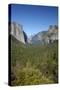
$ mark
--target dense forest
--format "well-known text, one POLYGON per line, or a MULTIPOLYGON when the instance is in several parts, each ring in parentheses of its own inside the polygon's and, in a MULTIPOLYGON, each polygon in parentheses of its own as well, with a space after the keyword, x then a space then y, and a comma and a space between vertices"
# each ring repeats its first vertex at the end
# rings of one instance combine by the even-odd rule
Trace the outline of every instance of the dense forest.
POLYGON ((18 85, 34 85, 43 84, 47 84, 58 83, 58 41, 53 41, 55 42, 45 45, 38 45, 40 44, 34 45, 28 44, 24 44, 18 41, 12 36, 11 37, 11 84, 12 86, 15 85, 13 86, 18 85))

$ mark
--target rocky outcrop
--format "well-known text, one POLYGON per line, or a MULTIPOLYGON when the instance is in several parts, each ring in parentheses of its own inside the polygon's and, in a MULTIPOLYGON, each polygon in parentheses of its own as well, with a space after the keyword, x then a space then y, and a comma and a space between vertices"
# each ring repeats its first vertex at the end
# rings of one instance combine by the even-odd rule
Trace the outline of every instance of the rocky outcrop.
POLYGON ((50 26, 48 30, 46 31, 44 31, 40 32, 32 37, 31 42, 34 44, 39 44, 37 43, 42 44, 48 44, 54 42, 56 40, 58 40, 58 28, 55 24, 55 26, 50 26))
POLYGON ((52 41, 58 40, 58 28, 55 24, 55 26, 50 26, 47 33, 48 39, 49 37, 49 42, 54 42, 52 41))
POLYGON ((25 32, 24 33, 22 25, 18 24, 14 22, 13 23, 9 23, 9 30, 11 35, 15 37, 18 41, 20 41, 25 44, 26 42, 27 44, 27 36, 25 32))

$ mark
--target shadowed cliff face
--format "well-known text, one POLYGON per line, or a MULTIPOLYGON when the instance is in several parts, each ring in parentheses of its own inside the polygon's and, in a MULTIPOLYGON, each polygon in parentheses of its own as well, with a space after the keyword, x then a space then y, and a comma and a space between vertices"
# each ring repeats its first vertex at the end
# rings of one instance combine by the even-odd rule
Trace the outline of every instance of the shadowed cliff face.
POLYGON ((27 39, 28 41, 26 33, 23 31, 24 37, 25 42, 27 43, 28 42, 27 39))
POLYGON ((25 32, 24 33, 22 25, 18 24, 14 22, 13 23, 9 23, 9 31, 11 35, 15 37, 18 41, 20 41, 25 44, 27 41, 27 36, 25 32))

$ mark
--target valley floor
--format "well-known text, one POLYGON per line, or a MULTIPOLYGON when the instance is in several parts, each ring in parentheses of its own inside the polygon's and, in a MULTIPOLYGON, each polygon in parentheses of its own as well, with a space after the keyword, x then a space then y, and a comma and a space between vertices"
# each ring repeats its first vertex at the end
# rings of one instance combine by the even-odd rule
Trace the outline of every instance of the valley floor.
POLYGON ((43 84, 47 84, 58 83, 58 43, 57 41, 51 44, 47 45, 39 46, 41 45, 26 45, 22 43, 19 42, 12 37, 11 42, 11 84, 12 86, 21 85, 34 85, 43 84))

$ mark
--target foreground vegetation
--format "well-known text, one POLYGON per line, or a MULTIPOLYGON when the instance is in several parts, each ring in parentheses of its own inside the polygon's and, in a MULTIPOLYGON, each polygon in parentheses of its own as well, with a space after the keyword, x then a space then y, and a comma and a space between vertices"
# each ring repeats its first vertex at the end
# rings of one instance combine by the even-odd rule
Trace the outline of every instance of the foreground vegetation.
POLYGON ((42 84, 46 84, 57 83, 58 81, 58 43, 56 40, 54 43, 47 45, 39 46, 41 45, 25 45, 22 43, 18 42, 15 38, 11 37, 11 85, 33 85, 42 84))

